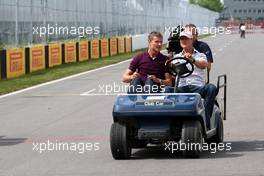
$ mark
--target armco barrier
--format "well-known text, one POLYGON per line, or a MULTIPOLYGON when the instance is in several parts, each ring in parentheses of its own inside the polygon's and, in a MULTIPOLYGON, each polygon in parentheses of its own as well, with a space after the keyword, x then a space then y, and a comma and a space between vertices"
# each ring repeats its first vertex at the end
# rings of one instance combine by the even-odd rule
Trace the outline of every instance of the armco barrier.
POLYGON ((40 45, 38 46, 33 46, 29 48, 26 48, 25 53, 26 51, 26 73, 29 73, 40 70, 45 69, 46 64, 45 63, 45 47, 40 45))
POLYGON ((97 39, 93 39, 92 41, 91 39, 90 45, 91 59, 98 59, 100 56, 100 49, 99 40, 97 39))
POLYGON ((125 52, 125 44, 124 37, 119 37, 117 38, 118 40, 118 53, 121 54, 125 52))
POLYGON ((89 52, 90 54, 89 49, 89 41, 85 41, 87 40, 78 42, 77 46, 78 50, 77 48, 78 61, 80 62, 85 61, 89 59, 89 52))
POLYGON ((13 78, 18 77, 25 74, 26 73, 25 70, 25 49, 23 48, 17 48, 13 49, 7 49, 6 54, 6 71, 6 78, 13 78))
POLYGON ((110 41, 110 45, 109 43, 110 49, 110 56, 113 56, 117 54, 118 48, 117 50, 118 45, 117 42, 117 38, 113 37, 115 38, 111 38, 110 41))
POLYGON ((63 63, 73 63, 77 61, 76 50, 76 42, 68 42, 64 44, 64 48, 63 53, 64 53, 63 57, 65 62, 63 63))
POLYGON ((46 52, 49 54, 46 54, 47 65, 49 68, 52 67, 59 65, 63 64, 62 63, 62 48, 61 44, 49 44, 47 47, 46 52))
POLYGON ((109 39, 101 39, 100 42, 100 55, 102 58, 105 57, 109 56, 109 39))

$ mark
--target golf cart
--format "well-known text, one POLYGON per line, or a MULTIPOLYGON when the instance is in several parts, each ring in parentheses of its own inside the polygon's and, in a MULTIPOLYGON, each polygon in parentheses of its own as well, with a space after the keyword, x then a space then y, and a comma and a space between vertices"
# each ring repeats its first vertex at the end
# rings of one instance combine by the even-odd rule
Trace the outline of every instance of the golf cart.
MULTIPOLYGON (((149 94, 130 94, 117 96, 113 109, 113 120, 114 122, 111 127, 110 136, 110 143, 112 155, 114 159, 128 159, 131 155, 131 150, 134 148, 146 148, 148 144, 163 145, 168 141, 181 142, 186 144, 197 143, 202 145, 204 141, 210 143, 212 142, 219 143, 223 141, 223 119, 226 120, 226 75, 218 76, 217 88, 218 92, 223 87, 223 96, 221 100, 216 99, 214 108, 210 122, 211 128, 207 130, 204 103, 204 99, 197 93, 171 93, 149 94)), ((180 57, 181 58, 174 58, 168 61, 167 64, 172 75, 176 76, 174 91, 176 92, 181 78, 191 75, 194 69, 194 65, 184 58, 180 57), (184 61, 183 62, 174 64, 172 61, 176 59, 184 61)), ((202 149, 196 148, 183 151, 183 157, 198 157, 202 149)))

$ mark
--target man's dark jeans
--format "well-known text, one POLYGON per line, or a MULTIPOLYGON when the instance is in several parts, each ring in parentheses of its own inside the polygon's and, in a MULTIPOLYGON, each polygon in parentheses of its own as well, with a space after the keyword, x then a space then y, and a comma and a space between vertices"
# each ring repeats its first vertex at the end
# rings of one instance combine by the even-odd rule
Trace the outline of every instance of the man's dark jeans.
MULTIPOLYGON (((215 98, 218 92, 217 93, 217 89, 215 85, 209 83, 202 87, 194 86, 195 85, 190 85, 178 88, 177 93, 198 93, 202 96, 201 97, 205 99, 205 112, 206 118, 207 128, 210 129, 210 118, 211 118, 215 102, 215 98)), ((170 87, 166 87, 165 89, 165 93, 170 93, 174 92, 174 88, 170 87)))
POLYGON ((129 87, 128 92, 128 94, 146 93, 158 93, 160 92, 160 88, 159 88, 158 84, 156 84, 153 80, 149 79, 148 79, 145 81, 141 80, 143 79, 137 78, 133 80, 132 80, 129 87))

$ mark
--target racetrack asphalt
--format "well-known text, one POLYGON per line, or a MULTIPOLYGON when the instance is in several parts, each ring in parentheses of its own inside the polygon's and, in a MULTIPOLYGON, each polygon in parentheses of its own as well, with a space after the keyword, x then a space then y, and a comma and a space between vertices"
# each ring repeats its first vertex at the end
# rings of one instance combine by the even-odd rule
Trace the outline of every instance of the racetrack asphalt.
POLYGON ((247 34, 246 39, 240 39, 238 34, 218 35, 204 40, 210 45, 214 55, 214 61, 211 77, 211 82, 216 83, 217 75, 225 73, 228 77, 227 114, 227 119, 224 123, 225 144, 231 143, 231 151, 220 151, 216 153, 209 151, 204 151, 199 159, 184 159, 179 152, 172 154, 159 147, 152 147, 147 149, 133 150, 132 159, 116 161, 112 158, 109 143, 109 133, 112 120, 112 108, 115 99, 115 95, 91 95, 98 93, 103 86, 121 82, 121 75, 128 65, 129 61, 60 81, 41 86, 8 96, 0 97, 0 176, 90 176, 94 175, 99 176, 103 175, 112 176, 156 176, 179 175, 202 176, 206 175, 213 176, 257 176, 264 175, 264 119, 263 110, 264 104, 263 97, 264 83, 263 75, 264 57, 263 48, 264 35, 260 33, 247 34), (72 149, 57 151, 53 150, 40 152, 39 148, 41 144, 49 142, 54 144, 62 142, 69 144, 74 143, 81 147, 83 142, 88 146, 85 151, 72 149))

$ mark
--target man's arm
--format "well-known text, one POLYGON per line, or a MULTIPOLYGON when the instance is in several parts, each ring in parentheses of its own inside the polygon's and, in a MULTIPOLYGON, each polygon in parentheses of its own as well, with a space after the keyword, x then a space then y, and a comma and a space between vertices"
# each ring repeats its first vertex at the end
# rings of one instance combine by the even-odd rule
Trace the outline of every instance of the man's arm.
POLYGON ((208 62, 205 55, 203 54, 201 54, 199 58, 194 59, 192 56, 193 55, 189 53, 185 53, 184 57, 185 55, 185 59, 186 58, 196 66, 197 68, 204 69, 208 66, 208 62))
POLYGON ((193 64, 197 67, 201 69, 204 69, 208 67, 208 61, 206 59, 202 58, 199 58, 195 60, 193 64))
POLYGON ((138 56, 140 55, 138 55, 134 57, 131 62, 128 69, 125 71, 122 77, 122 81, 125 83, 129 83, 130 82, 134 79, 140 76, 139 72, 138 74, 137 71, 139 68, 139 58, 138 56))
POLYGON ((165 73, 165 79, 161 80, 163 79, 158 78, 154 75, 149 75, 149 77, 147 77, 151 79, 156 83, 162 85, 171 86, 172 84, 172 77, 169 73, 165 73))
POLYGON ((135 72, 131 71, 133 70, 128 69, 124 72, 122 80, 124 83, 128 83, 132 81, 134 79, 138 77, 139 77, 139 73, 135 72))

